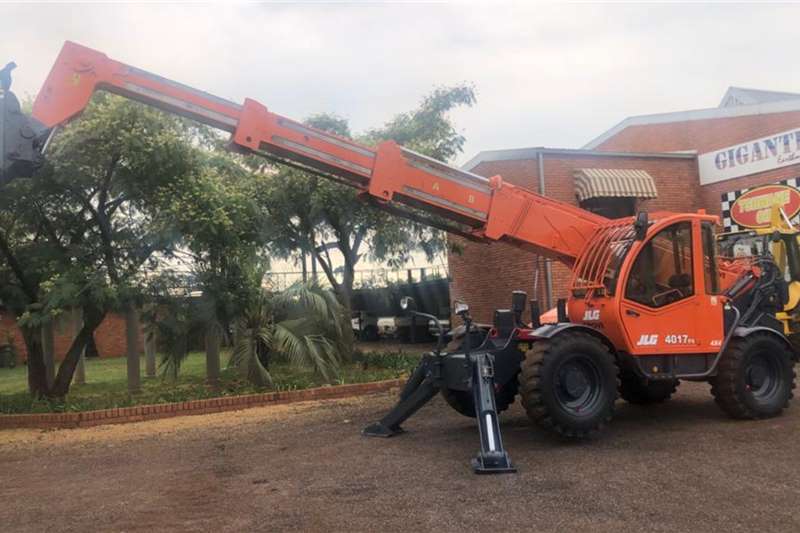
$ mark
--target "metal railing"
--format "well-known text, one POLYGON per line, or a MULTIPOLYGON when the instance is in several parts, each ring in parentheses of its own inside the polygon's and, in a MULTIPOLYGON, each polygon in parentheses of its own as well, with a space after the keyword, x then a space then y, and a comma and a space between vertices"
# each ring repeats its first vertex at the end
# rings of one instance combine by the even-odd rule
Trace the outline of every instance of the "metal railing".
MULTIPOLYGON (((378 288, 396 284, 421 282, 427 280, 448 278, 449 274, 447 267, 443 265, 436 265, 432 266, 398 269, 381 268, 356 270, 354 278, 354 288, 378 288)), ((305 280, 303 271, 282 271, 280 272, 267 272, 265 279, 265 285, 275 290, 283 290, 295 283, 314 280, 314 274, 310 272, 305 272, 305 280)), ((331 286, 327 277, 323 272, 316 272, 316 279, 319 284, 326 287, 331 286)), ((341 282, 343 276, 338 272, 336 280, 341 282)))

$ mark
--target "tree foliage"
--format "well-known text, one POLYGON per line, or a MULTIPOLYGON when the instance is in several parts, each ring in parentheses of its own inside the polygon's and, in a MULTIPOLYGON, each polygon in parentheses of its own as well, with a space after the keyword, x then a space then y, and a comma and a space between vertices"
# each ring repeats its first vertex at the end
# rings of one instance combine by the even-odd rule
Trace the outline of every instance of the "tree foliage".
MULTIPOLYGON (((349 307, 357 264, 365 257, 394 266, 406 263, 415 251, 423 251, 430 259, 445 249, 445 239, 442 233, 424 225, 392 216, 364 204, 353 189, 300 170, 283 168, 271 175, 270 186, 263 197, 274 231, 272 244, 275 251, 285 257, 292 257, 299 251, 313 255, 345 306, 349 307), (345 266, 337 271, 334 250, 339 253, 345 266)), ((466 85, 437 89, 423 99, 418 108, 398 115, 381 127, 371 129, 356 139, 367 144, 376 144, 388 140, 393 140, 406 147, 437 159, 448 161, 462 150, 465 141, 448 116, 449 111, 460 106, 470 106, 476 101, 473 87, 466 85)), ((348 138, 352 137, 347 121, 331 114, 314 115, 305 122, 309 125, 348 138)))
POLYGON ((181 236, 181 250, 188 254, 195 286, 203 292, 207 318, 222 321, 226 326, 252 293, 259 289, 268 260, 264 247, 266 238, 262 209, 257 200, 259 190, 263 185, 263 178, 251 172, 229 155, 218 152, 204 153, 201 171, 190 183, 169 183, 159 194, 160 215, 165 226, 171 224, 176 228, 181 236))
POLYGON ((4 260, 0 266, 1 298, 19 319, 28 352, 29 381, 32 393, 39 396, 62 396, 66 394, 81 352, 108 311, 117 309, 136 296, 149 261, 154 261, 157 253, 169 253, 176 241, 176 233, 157 221, 154 198, 165 184, 185 181, 196 173, 198 162, 192 126, 181 120, 116 96, 99 93, 82 116, 59 133, 48 152, 48 165, 32 180, 18 180, 4 189, 0 209, 0 251, 4 260), (73 306, 83 309, 84 325, 62 363, 53 386, 44 379, 41 344, 41 326, 73 306))

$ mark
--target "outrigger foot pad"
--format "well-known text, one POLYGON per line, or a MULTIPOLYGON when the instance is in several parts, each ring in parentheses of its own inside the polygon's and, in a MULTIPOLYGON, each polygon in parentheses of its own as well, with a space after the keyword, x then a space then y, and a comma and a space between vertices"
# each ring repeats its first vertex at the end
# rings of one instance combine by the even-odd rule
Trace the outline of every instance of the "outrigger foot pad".
POLYGON ((366 427, 362 430, 362 435, 367 436, 388 438, 403 433, 403 429, 399 427, 395 429, 390 428, 380 422, 376 422, 366 427))
POLYGON ((475 473, 484 475, 493 474, 516 473, 518 469, 512 463, 507 453, 503 452, 489 456, 479 453, 472 461, 472 466, 475 473))

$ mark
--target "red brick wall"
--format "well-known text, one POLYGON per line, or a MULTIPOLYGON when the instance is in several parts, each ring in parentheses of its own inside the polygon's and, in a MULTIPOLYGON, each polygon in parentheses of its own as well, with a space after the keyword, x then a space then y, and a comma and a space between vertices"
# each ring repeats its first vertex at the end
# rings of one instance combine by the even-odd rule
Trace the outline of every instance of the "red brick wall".
MULTIPOLYGON (((477 320, 487 322, 491 320, 494 309, 510 307, 511 290, 525 290, 531 299, 535 297, 544 302, 545 279, 544 268, 540 269, 538 280, 538 294, 534 295, 537 258, 535 254, 503 243, 479 244, 455 239, 464 248, 461 255, 451 253, 448 258, 451 278, 451 298, 468 301, 477 320)), ((605 157, 580 155, 544 154, 545 189, 547 196, 577 205, 573 172, 579 168, 601 168, 644 169, 653 176, 659 193, 659 198, 641 203, 645 210, 691 211, 699 208, 699 190, 696 159, 605 157)), ((508 182, 538 191, 539 183, 537 160, 484 162, 471 171, 484 176, 500 175, 508 182)), ((565 297, 570 277, 570 270, 559 263, 553 263, 553 298, 565 297)))
POLYGON ((16 326, 16 320, 7 311, 3 310, 0 313, 0 344, 7 344, 9 332, 13 338, 13 343, 17 350, 18 357, 23 358, 27 357, 23 338, 20 330, 16 326))
MULTIPOLYGON (((118 357, 125 356, 126 352, 125 327, 125 319, 123 315, 117 314, 109 314, 95 332, 94 337, 98 352, 101 357, 118 357)), ((142 334, 140 331, 139 342, 139 350, 141 353, 143 345, 142 334)))
MULTIPOLYGON (((800 111, 772 114, 645 125, 628 127, 598 146, 596 150, 617 151, 660 152, 694 150, 700 154, 788 130, 800 126, 800 111)), ((720 200, 723 193, 761 185, 774 183, 800 175, 800 164, 799 164, 699 187, 700 198, 698 204, 710 213, 719 215, 721 210, 720 200)))
MULTIPOLYGON (((94 333, 95 341, 100 357, 120 357, 126 355, 125 328, 124 316, 112 313, 108 315, 94 333)), ((5 344, 9 331, 13 336, 19 359, 25 361, 27 354, 22 334, 16 326, 16 320, 4 309, 0 314, 0 344, 5 344)), ((65 315, 63 319, 58 319, 54 326, 55 341, 54 346, 56 360, 61 360, 69 349, 74 337, 71 322, 65 315)), ((140 347, 143 346, 141 335, 140 337, 140 347)))
POLYGON ((800 111, 726 118, 630 126, 599 145, 596 149, 606 151, 641 152, 662 152, 695 150, 699 153, 703 153, 753 139, 788 130, 800 125, 800 111))

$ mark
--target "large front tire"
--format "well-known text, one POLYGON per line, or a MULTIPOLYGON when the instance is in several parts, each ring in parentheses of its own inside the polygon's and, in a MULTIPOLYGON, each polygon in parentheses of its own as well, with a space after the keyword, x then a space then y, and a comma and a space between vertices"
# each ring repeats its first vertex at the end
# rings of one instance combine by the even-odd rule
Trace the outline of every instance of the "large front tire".
POLYGON ((772 334, 754 334, 747 337, 732 339, 719 361, 716 375, 710 379, 712 394, 720 407, 733 418, 742 419, 756 419, 777 416, 787 407, 795 385, 795 375, 791 352, 783 341, 772 334))
MULTIPOLYGON (((461 391, 443 388, 441 393, 446 402, 456 411, 461 414, 468 417, 475 418, 475 411, 472 391, 461 391)), ((511 380, 510 382, 496 390, 495 397, 495 406, 498 413, 505 411, 514 401, 517 393, 518 387, 516 380, 511 380)))
POLYGON ((562 436, 573 438, 586 438, 599 432, 612 419, 618 391, 618 369, 614 359, 607 346, 599 339, 587 333, 566 331, 551 339, 538 340, 526 354, 519 376, 519 386, 522 403, 530 419, 539 426, 562 436))

